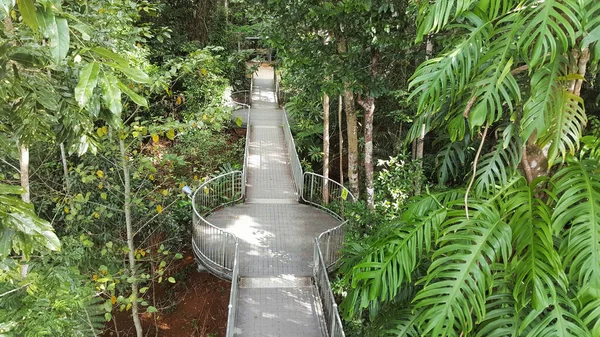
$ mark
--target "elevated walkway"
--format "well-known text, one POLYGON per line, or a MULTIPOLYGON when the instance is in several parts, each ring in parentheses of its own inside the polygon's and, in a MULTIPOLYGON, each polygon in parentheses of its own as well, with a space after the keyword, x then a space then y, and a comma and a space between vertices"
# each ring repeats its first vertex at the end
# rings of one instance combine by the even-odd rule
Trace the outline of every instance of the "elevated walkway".
MULTIPOLYGON (((332 308, 324 308, 318 289, 315 285, 315 238, 321 234, 340 225, 341 219, 321 209, 299 203, 298 173, 294 174, 284 127, 288 125, 284 112, 277 107, 274 89, 273 68, 262 66, 254 78, 252 97, 252 111, 247 120, 249 127, 244 175, 234 173, 212 187, 198 190, 194 198, 195 205, 209 203, 215 210, 203 218, 196 216, 194 244, 199 260, 217 274, 232 279, 232 296, 236 296, 230 304, 230 325, 227 335, 234 336, 289 337, 330 336, 331 324, 326 321, 332 308), (221 204, 228 204, 230 200, 244 199, 246 203, 220 209, 213 201, 213 193, 217 189, 227 197, 221 204), (225 232, 216 232, 211 226, 217 227, 225 232), (238 246, 239 251, 233 252, 233 246, 238 246), (209 256, 210 263, 203 262, 209 256), (198 222, 206 227, 198 227, 198 222)), ((325 268, 321 268, 321 274, 326 274, 325 268)), ((311 185, 315 187, 314 176, 311 185)), ((300 169, 297 162, 296 172, 300 169)))

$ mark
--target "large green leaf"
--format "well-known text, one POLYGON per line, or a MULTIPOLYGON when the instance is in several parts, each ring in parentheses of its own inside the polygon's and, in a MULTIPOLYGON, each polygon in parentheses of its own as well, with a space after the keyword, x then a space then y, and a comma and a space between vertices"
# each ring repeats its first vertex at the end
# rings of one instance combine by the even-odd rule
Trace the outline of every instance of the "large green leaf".
POLYGON ((25 23, 36 33, 39 29, 39 25, 36 13, 36 8, 33 0, 17 0, 18 9, 22 16, 25 23))
POLYGON ((577 37, 577 32, 581 29, 578 15, 577 1, 546 0, 541 2, 532 2, 527 8, 527 12, 525 18, 526 25, 522 34, 522 38, 519 42, 519 46, 528 59, 528 64, 533 68, 544 63, 549 57, 552 62, 557 56, 566 52, 573 46, 577 37))
POLYGON ((128 96, 137 104, 144 107, 148 107, 148 104, 147 99, 137 94, 132 90, 124 84, 118 80, 117 84, 122 91, 128 96))
POLYGON ((521 323, 521 319, 519 311, 519 306, 516 302, 512 292, 514 286, 514 282, 511 271, 501 264, 492 266, 492 271, 494 274, 494 287, 492 290, 492 295, 488 296, 486 300, 486 314, 485 318, 477 327, 476 337, 520 337, 519 330, 521 323))
POLYGON ((103 73, 100 79, 100 85, 102 89, 103 94, 102 99, 105 105, 111 112, 116 117, 120 117, 122 112, 121 91, 117 85, 118 81, 115 76, 109 73, 103 72, 103 73))
POLYGON ((2 11, 1 15, 2 14, 4 16, 10 15, 11 8, 12 9, 15 5, 16 1, 14 0, 0 0, 0 8, 2 11))
POLYGON ((467 85, 479 61, 484 42, 490 37, 493 31, 490 22, 482 19, 474 14, 469 14, 464 24, 457 25, 456 28, 466 32, 464 39, 455 45, 441 56, 429 60, 422 63, 411 78, 409 87, 412 91, 410 98, 419 96, 418 112, 422 113, 426 111, 438 112, 444 104, 452 104, 467 85))
POLYGON ((471 131, 487 123, 491 124, 501 119, 505 113, 512 113, 515 105, 519 103, 521 99, 519 86, 511 71, 513 67, 516 48, 514 41, 521 27, 522 23, 517 13, 506 16, 495 23, 493 35, 488 44, 487 51, 483 54, 478 63, 474 78, 469 85, 472 89, 471 95, 475 100, 471 110, 467 112, 471 131))
POLYGON ((131 80, 138 83, 150 83, 150 79, 148 75, 143 71, 139 69, 131 68, 123 65, 119 63, 108 63, 110 66, 118 70, 128 77, 131 80))
POLYGON ((115 62, 125 67, 128 67, 128 61, 124 58, 117 54, 105 48, 99 47, 95 47, 90 50, 92 51, 97 55, 105 58, 115 62))
POLYGON ((479 196, 492 193, 498 186, 507 185, 511 177, 516 174, 517 168, 521 161, 521 152, 522 154, 521 143, 517 137, 513 137, 505 149, 503 145, 505 140, 501 139, 496 145, 493 151, 485 154, 480 160, 477 166, 477 172, 475 186, 476 195, 479 196))
POLYGON ((84 108, 87 104, 92 96, 94 90, 97 85, 100 68, 100 64, 96 62, 92 62, 87 64, 80 70, 79 81, 77 86, 75 89, 75 98, 80 108, 84 108))
POLYGON ((424 335, 433 337, 454 336, 461 332, 467 334, 473 331, 475 322, 483 320, 486 314, 486 294, 493 284, 493 276, 490 269, 490 264, 508 260, 512 252, 510 226, 504 222, 498 210, 491 204, 486 205, 473 200, 469 203, 472 208, 471 218, 467 219, 464 210, 449 212, 449 218, 445 223, 438 242, 439 248, 433 253, 433 261, 429 268, 428 275, 422 280, 424 287, 414 299, 415 309, 423 309, 423 313, 418 319, 424 335))
POLYGON ((585 0, 582 2, 583 6, 583 10, 581 11, 584 15, 583 25, 585 31, 583 39, 581 41, 581 48, 590 48, 592 51, 592 62, 596 62, 600 61, 600 2, 593 0, 585 0))
POLYGON ((525 306, 530 300, 534 310, 543 310, 553 303, 557 296, 556 285, 565 291, 568 284, 567 278, 562 268, 561 260, 554 246, 552 230, 551 212, 545 201, 538 197, 540 187, 546 183, 547 179, 540 178, 528 185, 524 185, 517 189, 517 193, 512 194, 506 206, 506 211, 512 231, 515 250, 511 263, 513 272, 516 276, 514 291, 514 298, 518 301, 518 305, 525 306))
POLYGON ((563 259, 563 264, 567 269, 569 277, 583 288, 587 288, 592 295, 600 298, 600 162, 595 159, 570 162, 567 166, 558 171, 553 178, 554 186, 554 194, 559 198, 552 215, 553 231, 563 239, 560 248, 560 253, 563 259))
POLYGON ((561 79, 566 73, 568 64, 566 58, 562 55, 557 55, 554 61, 548 63, 544 66, 532 73, 530 87, 531 93, 529 98, 523 108, 523 116, 521 124, 521 137, 523 142, 527 142, 532 134, 536 133, 537 137, 543 136, 547 132, 547 128, 553 116, 560 114, 562 101, 559 99, 563 95, 562 88, 563 84, 561 79))
POLYGON ((590 337, 590 334, 581 320, 577 315, 575 306, 564 291, 557 289, 558 295, 552 302, 549 310, 532 310, 529 315, 523 319, 520 330, 528 333, 521 334, 527 337, 562 337, 566 336, 573 337, 590 337))
POLYGON ((346 279, 352 282, 347 295, 340 306, 347 317, 352 317, 367 307, 373 308, 384 302, 393 300, 400 290, 403 284, 412 280, 412 275, 424 255, 431 250, 433 240, 437 237, 438 226, 445 220, 447 209, 441 204, 461 198, 462 193, 455 191, 424 195, 410 203, 404 213, 403 222, 392 227, 382 227, 381 238, 372 243, 354 263, 354 267, 346 274, 346 279))
POLYGON ((548 152, 548 163, 551 167, 560 156, 563 162, 567 154, 574 155, 579 146, 579 141, 582 135, 583 129, 587 122, 587 117, 585 113, 583 99, 569 92, 565 89, 560 89, 555 98, 556 109, 550 119, 546 132, 541 135, 538 139, 538 143, 542 148, 549 145, 548 152))
POLYGON ((61 18, 56 18, 57 34, 53 40, 51 41, 52 45, 52 49, 51 49, 54 60, 58 63, 64 59, 67 55, 69 50, 70 44, 70 34, 67 19, 61 18))

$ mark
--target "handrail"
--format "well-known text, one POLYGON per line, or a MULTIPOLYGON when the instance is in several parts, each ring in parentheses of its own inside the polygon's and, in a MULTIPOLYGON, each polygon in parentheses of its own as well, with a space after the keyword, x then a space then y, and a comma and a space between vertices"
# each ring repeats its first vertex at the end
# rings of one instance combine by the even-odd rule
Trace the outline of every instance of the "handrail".
POLYGON ((234 264, 233 269, 232 280, 229 303, 228 308, 228 317, 226 333, 226 337, 233 337, 235 333, 235 325, 237 314, 238 300, 237 295, 238 291, 239 275, 239 249, 238 242, 236 242, 234 264))
POLYGON ((303 180, 303 172, 301 164, 298 155, 296 151, 295 143, 294 139, 292 135, 287 111, 286 111, 284 107, 283 123, 284 122, 283 128, 285 141, 287 146, 287 151, 290 158, 290 163, 291 167, 297 194, 298 200, 301 200, 302 196, 303 180))
POLYGON ((349 202, 352 203, 356 201, 352 193, 346 188, 344 186, 333 180, 312 172, 305 172, 303 175, 303 184, 301 196, 302 201, 324 210, 340 220, 343 220, 344 208, 344 204, 349 202))
POLYGON ((201 185, 193 195, 192 200, 193 212, 193 232, 192 245, 196 258, 200 262, 209 270, 220 277, 228 279, 232 278, 235 255, 235 249, 230 247, 237 245, 238 239, 235 235, 212 224, 204 218, 213 211, 217 209, 239 201, 243 199, 242 184, 243 173, 240 171, 233 171, 218 176, 208 180, 201 185))
MULTIPOLYGON (((349 190, 337 182, 321 175, 309 172, 304 173, 297 153, 293 136, 291 130, 287 112, 284 108, 284 122, 283 129, 296 189, 298 196, 298 200, 323 210, 340 220, 344 221, 344 205, 350 202, 356 202, 355 198, 349 190)), ((326 332, 329 337, 345 337, 341 320, 329 278, 328 272, 335 268, 340 257, 345 234, 344 230, 348 220, 338 226, 322 233, 315 239, 313 273, 313 284, 320 299, 326 328, 326 332), (325 250, 324 256, 322 246, 325 250)))
POLYGON ((237 236, 210 223, 205 217, 215 210, 230 204, 238 202, 245 198, 246 192, 250 131, 250 124, 251 108, 249 104, 233 101, 234 105, 240 106, 246 110, 246 140, 243 167, 242 171, 236 171, 225 173, 204 182, 195 192, 192 198, 194 227, 192 245, 196 259, 215 275, 232 281, 228 308, 227 337, 233 337, 235 333, 235 325, 237 314, 238 301, 237 297, 239 277, 239 241, 237 236))

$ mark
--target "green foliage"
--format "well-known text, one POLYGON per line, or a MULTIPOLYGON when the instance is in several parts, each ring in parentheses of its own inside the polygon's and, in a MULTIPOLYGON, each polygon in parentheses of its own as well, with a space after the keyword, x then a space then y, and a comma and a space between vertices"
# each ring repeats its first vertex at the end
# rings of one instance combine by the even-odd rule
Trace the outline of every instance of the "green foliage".
POLYGON ((40 251, 56 251, 60 250, 60 242, 49 222, 39 218, 35 212, 32 204, 24 202, 18 196, 25 191, 21 188, 0 183, 0 267, 0 280, 6 280, 5 270, 16 263, 10 260, 13 254, 17 254, 22 255, 24 260, 29 260, 33 252, 40 251))

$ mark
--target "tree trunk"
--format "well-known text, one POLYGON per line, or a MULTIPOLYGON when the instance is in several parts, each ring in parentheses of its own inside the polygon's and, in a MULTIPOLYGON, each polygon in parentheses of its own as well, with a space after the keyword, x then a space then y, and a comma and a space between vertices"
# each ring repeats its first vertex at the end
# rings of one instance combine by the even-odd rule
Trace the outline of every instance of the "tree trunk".
MULTIPOLYGON (((422 123, 421 127, 421 131, 419 137, 416 142, 415 147, 416 152, 413 157, 417 160, 422 160, 424 155, 424 146, 426 131, 426 125, 422 123)), ((427 60, 431 58, 433 54, 433 43, 431 38, 431 34, 427 36, 426 47, 426 58, 427 60)), ((419 183, 415 188, 415 194, 421 194, 421 186, 419 183)))
POLYGON ((120 139, 119 143, 120 147, 124 180, 124 194, 125 198, 124 207, 126 226, 128 250, 129 250, 128 255, 130 271, 130 276, 133 280, 131 285, 132 297, 132 315, 137 337, 143 337, 143 332, 141 323, 139 318, 137 297, 138 293, 138 282, 136 278, 136 270, 134 238, 131 211, 131 187, 130 176, 124 140, 120 139))
POLYGON ((338 111, 338 116, 339 138, 339 170, 340 176, 339 181, 342 186, 344 184, 343 163, 343 133, 342 120, 343 104, 343 100, 341 95, 339 96, 338 111))
POLYGON ((30 193, 29 170, 29 148, 24 145, 20 145, 20 179, 21 187, 26 191, 21 195, 22 201, 29 203, 30 201, 30 193))
MULTIPOLYGON (((367 196, 367 206, 369 210, 374 210, 374 176, 373 153, 373 124, 375 108, 375 99, 369 92, 365 98, 361 100, 359 95, 359 101, 358 101, 365 111, 364 124, 365 154, 365 177, 367 196)), ((373 81, 375 81, 378 75, 379 54, 377 50, 373 50, 371 60, 371 76, 373 81)))
POLYGON ((327 93, 324 93, 323 100, 323 111, 324 115, 323 132, 323 151, 324 155, 323 160, 323 174, 324 178, 323 189, 323 200, 324 204, 329 204, 329 187, 328 183, 329 173, 330 142, 330 136, 329 132, 330 122, 330 99, 327 93))
POLYGON ((64 143, 60 143, 61 158, 63 169, 64 181, 64 185, 65 191, 69 196, 70 192, 70 184, 68 178, 68 167, 65 148, 64 143))
POLYGON ((344 98, 344 102, 346 113, 347 132, 348 144, 348 178, 351 192, 355 198, 359 198, 360 192, 359 186, 358 165, 358 127, 354 96, 353 92, 349 90, 349 85, 345 83, 344 98))
MULTIPOLYGON (((30 193, 29 170, 29 161, 30 157, 29 152, 29 148, 24 145, 20 145, 20 160, 19 158, 20 166, 20 180, 21 186, 25 191, 21 196, 22 200, 27 203, 31 203, 30 193)), ((25 263, 21 265, 21 276, 23 279, 27 277, 29 264, 25 263)))
MULTIPOLYGON (((358 199, 360 195, 358 165, 358 130, 354 94, 351 90, 349 82, 344 82, 344 106, 346 115, 348 146, 348 179, 351 193, 358 199)), ((338 53, 343 55, 347 50, 345 38, 341 37, 338 42, 338 53)))

